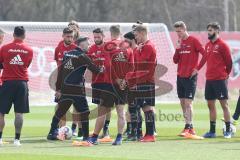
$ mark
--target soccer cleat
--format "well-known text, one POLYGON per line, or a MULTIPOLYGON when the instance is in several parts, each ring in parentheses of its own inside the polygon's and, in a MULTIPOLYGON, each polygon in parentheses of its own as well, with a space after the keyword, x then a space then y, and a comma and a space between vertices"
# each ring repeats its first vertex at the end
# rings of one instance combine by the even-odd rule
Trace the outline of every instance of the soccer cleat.
POLYGON ((112 145, 121 145, 122 143, 122 138, 120 137, 118 138, 116 138, 114 142, 113 141, 112 145))
MULTIPOLYGON (((237 129, 238 121, 233 119, 233 117, 230 122, 230 127, 231 137, 233 137, 237 131, 237 129)), ((226 131, 226 124, 224 118, 220 119, 223 121, 223 129, 222 127, 223 135, 224 135, 226 131)))
POLYGON ((94 137, 90 137, 89 140, 90 143, 94 145, 98 145, 99 143, 98 142, 98 138, 94 137))
POLYGON ((194 129, 192 128, 188 130, 190 131, 188 133, 192 135, 196 135, 196 133, 194 129))
POLYGON ((153 135, 146 135, 139 141, 142 142, 155 142, 156 140, 155 136, 153 135))
POLYGON ((203 137, 206 138, 216 138, 216 133, 208 132, 204 134, 203 137))
POLYGON ((47 137, 47 140, 58 140, 57 135, 50 133, 49 133, 47 137))
POLYGON ((184 137, 187 133, 188 134, 190 129, 183 129, 183 130, 178 136, 184 137))
POLYGON ((57 129, 52 133, 50 132, 47 137, 47 140, 58 140, 58 130, 57 129))
POLYGON ((232 138, 232 133, 230 132, 225 132, 224 134, 224 138, 228 139, 232 138))
POLYGON ((14 146, 18 147, 21 146, 20 140, 16 139, 14 141, 14 146))

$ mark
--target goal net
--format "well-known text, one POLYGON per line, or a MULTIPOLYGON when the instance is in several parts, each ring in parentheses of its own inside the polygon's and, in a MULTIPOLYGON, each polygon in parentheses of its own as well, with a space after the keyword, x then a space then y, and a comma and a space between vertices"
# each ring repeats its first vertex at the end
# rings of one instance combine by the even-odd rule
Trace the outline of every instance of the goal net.
MULTIPOLYGON (((49 83, 49 77, 56 67, 56 64, 54 60, 54 52, 55 48, 62 39, 62 30, 66 27, 68 23, 62 22, 0 22, 0 26, 6 33, 5 38, 3 44, 10 43, 13 39, 12 35, 14 27, 20 25, 24 26, 26 30, 26 37, 25 42, 33 48, 34 54, 33 60, 32 64, 29 69, 29 77, 30 75, 29 87, 30 105, 34 106, 39 105, 54 105, 54 91, 50 88, 49 83)), ((165 24, 159 23, 145 23, 148 27, 149 33, 149 39, 155 44, 157 52, 157 61, 160 66, 160 71, 158 68, 156 71, 159 77, 155 77, 160 80, 159 86, 156 95, 157 101, 166 102, 170 102, 176 100, 175 82, 176 80, 176 66, 172 62, 172 57, 174 52, 174 48, 170 37, 169 32, 165 24)), ((109 27, 114 24, 120 24, 122 35, 130 31, 134 23, 79 23, 80 29, 80 34, 89 37, 92 45, 93 43, 92 29, 93 30, 98 27, 102 28, 104 31, 106 36, 105 41, 110 39, 109 27)), ((87 81, 87 87, 91 87, 90 86, 91 81, 87 81)), ((91 79, 87 73, 87 79, 91 79)))

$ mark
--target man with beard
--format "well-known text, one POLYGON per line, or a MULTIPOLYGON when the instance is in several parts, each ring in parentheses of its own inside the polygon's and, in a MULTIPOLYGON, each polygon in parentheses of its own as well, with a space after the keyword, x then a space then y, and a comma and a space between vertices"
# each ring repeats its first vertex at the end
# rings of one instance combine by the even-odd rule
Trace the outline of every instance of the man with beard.
POLYGON ((226 128, 226 130, 224 133, 224 138, 232 138, 232 133, 230 129, 230 113, 228 103, 228 89, 227 85, 230 72, 232 68, 232 61, 230 49, 226 42, 223 41, 219 36, 220 30, 221 28, 218 22, 212 22, 207 25, 208 35, 209 42, 205 45, 206 57, 207 66, 206 73, 205 100, 206 98, 207 102, 210 114, 210 131, 203 136, 206 138, 216 138, 216 132, 215 130, 216 126, 216 119, 217 113, 215 104, 217 98, 221 105, 223 111, 226 128))
MULTIPOLYGON (((118 134, 115 141, 114 140, 113 145, 121 145, 122 141, 123 128, 125 124, 124 111, 124 106, 126 98, 126 91, 124 87, 122 88, 121 86, 124 82, 125 75, 131 67, 129 64, 131 65, 133 64, 132 59, 133 61, 132 50, 128 47, 128 43, 124 43, 124 42, 120 40, 120 25, 115 25, 110 27, 111 37, 111 41, 104 44, 103 52, 104 62, 105 71, 104 75, 104 79, 103 83, 97 83, 93 85, 93 88, 100 94, 92 94, 95 99, 95 95, 98 95, 98 99, 104 102, 102 103, 100 102, 98 109, 99 115, 96 121, 94 133, 91 139, 93 144, 97 144, 98 135, 102 128, 104 129, 104 121, 106 118, 106 114, 109 113, 114 105, 115 104, 118 116, 118 134), (108 106, 103 105, 105 101, 108 102, 108 106), (107 93, 110 93, 114 96, 107 96, 107 93), (127 44, 125 49, 125 44, 127 44), (102 115, 99 114, 102 113, 102 115)), ((96 44, 96 32, 94 38, 96 44)))
POLYGON ((62 39, 63 37, 62 43, 60 42, 58 46, 55 48, 55 52, 54 59, 56 62, 58 67, 59 66, 62 64, 64 54, 69 51, 72 50, 73 50, 77 47, 76 46, 73 42, 74 42, 73 39, 74 35, 73 30, 67 27, 68 28, 64 28, 63 30, 62 39))
MULTIPOLYGON (((108 69, 110 64, 107 58, 106 52, 104 52, 104 43, 105 45, 104 38, 105 36, 103 31, 101 28, 97 28, 93 30, 93 35, 94 43, 90 48, 88 54, 92 59, 96 65, 101 66, 108 69)), ((106 78, 106 73, 107 75, 106 71, 104 74, 93 74, 92 77, 92 102, 100 107, 100 101, 102 97, 100 96, 104 94, 103 92, 108 88, 110 88, 106 86, 109 86, 109 78, 106 78)), ((108 129, 110 121, 111 113, 107 113, 108 116, 107 117, 104 124, 103 129, 103 136, 102 134, 101 138, 107 139, 110 141, 112 140, 110 139, 108 129)))

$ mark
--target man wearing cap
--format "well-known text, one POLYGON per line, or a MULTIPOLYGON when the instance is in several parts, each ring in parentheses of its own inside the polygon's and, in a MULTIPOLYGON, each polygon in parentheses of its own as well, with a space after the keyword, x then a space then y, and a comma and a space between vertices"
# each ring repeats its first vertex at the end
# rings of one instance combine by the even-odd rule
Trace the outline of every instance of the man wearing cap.
POLYGON ((2 132, 5 124, 4 117, 5 114, 8 114, 11 108, 12 104, 14 104, 15 120, 14 124, 15 126, 15 135, 14 146, 21 146, 20 139, 21 131, 23 124, 23 113, 29 113, 28 85, 28 68, 32 62, 33 54, 33 50, 27 45, 23 42, 25 38, 25 30, 23 26, 18 26, 14 28, 13 38, 14 36, 14 41, 10 43, 5 45, 1 48, 0 55, 0 62, 3 66, 3 71, 2 78, 3 84, 0 91, 0 145, 3 145, 2 138, 2 132))
POLYGON ((56 140, 60 138, 57 129, 58 128, 58 124, 60 120, 66 113, 72 104, 77 111, 80 115, 80 121, 82 125, 83 141, 88 141, 89 133, 89 109, 85 93, 85 83, 84 74, 87 68, 94 73, 98 73, 102 72, 101 68, 94 65, 90 58, 85 54, 88 50, 89 44, 87 37, 80 37, 77 41, 78 47, 73 50, 66 53, 63 58, 63 64, 58 68, 59 70, 58 76, 56 84, 56 98, 58 98, 58 107, 52 120, 50 131, 47 137, 48 140, 56 140))

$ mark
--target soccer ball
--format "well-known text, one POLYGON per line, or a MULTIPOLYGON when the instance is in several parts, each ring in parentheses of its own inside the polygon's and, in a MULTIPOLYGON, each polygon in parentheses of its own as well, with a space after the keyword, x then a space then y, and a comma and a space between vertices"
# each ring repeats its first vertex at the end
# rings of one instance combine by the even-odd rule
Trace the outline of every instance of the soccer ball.
MULTIPOLYGON (((230 130, 232 133, 233 136, 235 134, 237 129, 236 128, 231 122, 230 126, 230 130)), ((222 128, 223 131, 223 135, 226 131, 226 126, 224 122, 223 124, 223 130, 222 128)))
POLYGON ((67 126, 65 126, 61 127, 58 131, 58 134, 60 137, 64 137, 66 140, 70 140, 72 137, 72 129, 71 128, 67 126))

